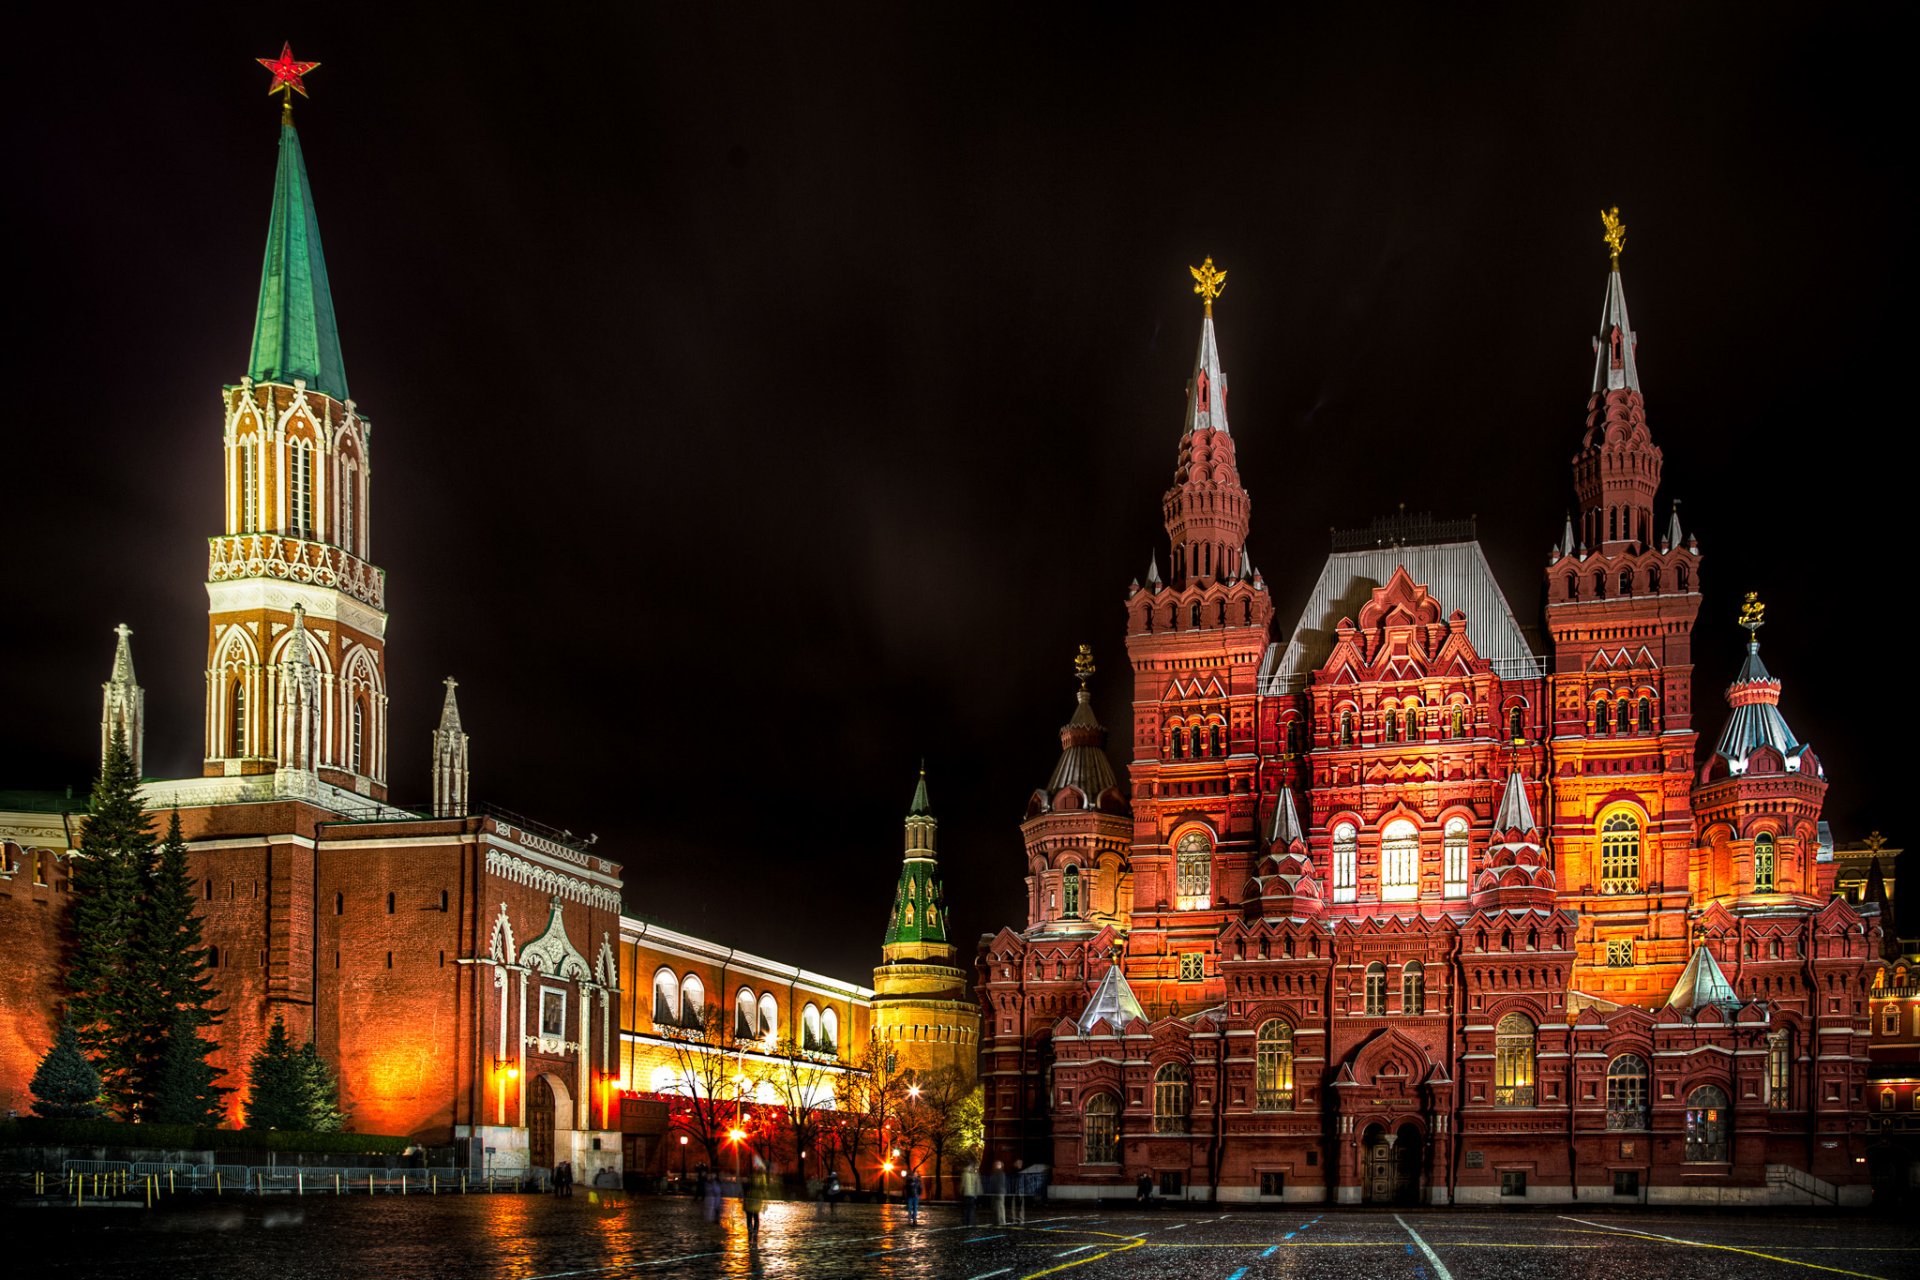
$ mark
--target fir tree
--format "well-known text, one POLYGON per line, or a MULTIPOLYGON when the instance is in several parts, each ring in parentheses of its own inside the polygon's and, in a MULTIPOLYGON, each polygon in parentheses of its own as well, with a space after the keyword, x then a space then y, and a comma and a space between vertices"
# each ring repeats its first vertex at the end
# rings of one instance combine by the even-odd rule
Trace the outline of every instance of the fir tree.
POLYGON ((265 1044, 249 1062, 248 1093, 245 1104, 245 1119, 248 1129, 272 1129, 295 1130, 304 1128, 303 1081, 295 1050, 287 1033, 282 1016, 276 1014, 265 1044))
POLYGON ((134 981, 132 958, 138 943, 142 881, 154 846, 153 832, 138 795, 138 779, 122 733, 116 729, 90 799, 87 822, 71 872, 73 945, 68 981, 73 996, 70 1007, 80 1044, 94 1058, 109 1103, 130 1118, 137 1112, 141 1048, 151 1022, 152 1002, 134 981))
POLYGON ((345 1117, 339 1108, 339 1092, 337 1079, 320 1055, 315 1045, 309 1040, 296 1056, 304 1118, 300 1128, 315 1132, 337 1132, 343 1127, 345 1117))
POLYGON ((183 1007, 176 1010, 169 1027, 149 1101, 148 1118, 157 1123, 203 1126, 217 1125, 221 1117, 223 1096, 232 1091, 215 1083, 222 1072, 206 1060, 216 1046, 200 1036, 191 1011, 183 1007))
MULTIPOLYGON (((139 931, 133 958, 133 978, 150 1017, 139 1048, 138 1085, 143 1104, 157 1101, 164 1076, 179 1069, 170 1065, 172 1055, 198 1045, 203 1059, 218 1047, 198 1035, 199 1029, 217 1024, 219 1011, 211 1007, 215 996, 206 968, 207 951, 202 945, 202 920, 195 914, 193 887, 188 877, 187 856, 177 809, 170 816, 167 833, 148 872, 139 918, 139 931), (183 1017, 188 1031, 183 1035, 175 1027, 183 1017)), ((209 1082, 219 1072, 208 1066, 209 1082)))
POLYGON ((82 1050, 73 1020, 70 1016, 63 1021, 53 1045, 42 1059, 29 1085, 35 1099, 31 1107, 37 1115, 50 1118, 94 1118, 102 1113, 98 1100, 101 1092, 100 1078, 82 1050))

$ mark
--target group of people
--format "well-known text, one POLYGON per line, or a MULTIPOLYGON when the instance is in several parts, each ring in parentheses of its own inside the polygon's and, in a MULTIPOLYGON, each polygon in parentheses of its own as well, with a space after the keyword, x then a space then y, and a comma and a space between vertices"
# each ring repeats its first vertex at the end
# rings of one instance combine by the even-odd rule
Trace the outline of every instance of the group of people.
POLYGON ((1003 1161, 996 1160, 990 1173, 983 1179, 978 1165, 969 1165, 962 1169, 961 1178, 963 1225, 976 1225, 979 1201, 983 1194, 993 1203, 995 1225, 1024 1224, 1026 1220, 1026 1203, 1029 1190, 1024 1161, 1016 1160, 1010 1172, 1003 1161))
MULTIPOLYGON (((983 1196, 991 1201, 995 1225, 1024 1224, 1027 1218, 1027 1200, 1032 1191, 1024 1161, 1016 1160, 1011 1171, 998 1159, 984 1176, 979 1163, 964 1166, 959 1176, 964 1225, 976 1225, 983 1196)), ((739 1192, 749 1245, 756 1244, 761 1215, 770 1193, 769 1175, 765 1161, 755 1156, 751 1168, 740 1177, 739 1192)), ((908 1168, 901 1177, 909 1225, 918 1225, 925 1184, 918 1170, 908 1168)), ((720 1222, 724 1211, 724 1194, 722 1180, 707 1176, 703 1169, 700 1187, 707 1221, 720 1222)), ((815 1216, 833 1216, 843 1192, 838 1171, 830 1171, 820 1186, 815 1216)), ((554 1169, 555 1194, 564 1195, 571 1193, 572 1175, 570 1165, 564 1163, 554 1169)))
POLYGON ((573 1195, 574 1172, 570 1161, 563 1161, 554 1166, 551 1182, 552 1193, 557 1197, 569 1198, 573 1195))

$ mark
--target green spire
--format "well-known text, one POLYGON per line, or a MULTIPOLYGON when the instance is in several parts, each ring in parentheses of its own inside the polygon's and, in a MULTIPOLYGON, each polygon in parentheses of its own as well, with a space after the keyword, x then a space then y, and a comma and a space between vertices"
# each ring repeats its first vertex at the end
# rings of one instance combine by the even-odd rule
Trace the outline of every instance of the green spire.
POLYGON ((932 816, 928 792, 924 762, 922 762, 918 780, 910 807, 909 816, 932 816))
POLYGON ((905 824, 906 849, 884 945, 925 943, 944 944, 947 940, 944 894, 936 872, 937 821, 932 814, 923 764, 905 824))
POLYGON ((249 371, 253 380, 286 383, 302 377, 311 388, 344 401, 349 396, 312 195, 297 134, 289 118, 283 119, 273 203, 261 282, 249 371))

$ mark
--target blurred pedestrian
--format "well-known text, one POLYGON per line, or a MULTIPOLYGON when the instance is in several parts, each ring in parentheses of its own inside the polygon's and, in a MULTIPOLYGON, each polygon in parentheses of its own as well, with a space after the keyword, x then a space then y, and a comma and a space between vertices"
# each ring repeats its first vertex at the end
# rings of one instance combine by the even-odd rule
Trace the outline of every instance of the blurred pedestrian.
POLYGON ((922 1192, 922 1179, 916 1170, 909 1170, 905 1181, 906 1202, 910 1225, 917 1225, 917 1221, 922 1192))
POLYGON ((704 1200, 704 1215, 708 1222, 717 1223, 720 1219, 723 1209, 723 1198, 720 1180, 716 1177, 707 1177, 705 1181, 704 1200))
POLYGON ((760 1157, 754 1156, 752 1168, 741 1188, 741 1197, 750 1247, 756 1245, 761 1213, 768 1195, 767 1169, 760 1157))
POLYGON ((1012 1184, 1010 1191, 1012 1198, 1013 1221, 1017 1224, 1024 1224, 1026 1220, 1026 1208, 1027 1180, 1023 1159, 1016 1159, 1012 1176, 1012 1184))
POLYGON ((1007 1184, 1004 1162, 995 1160, 992 1171, 987 1180, 987 1193, 993 1202, 996 1225, 1005 1225, 1007 1220, 1006 1198, 1007 1184))
POLYGON ((1141 1208, 1150 1208, 1153 1187, 1151 1177, 1148 1172, 1144 1171, 1139 1174, 1136 1185, 1137 1192, 1136 1201, 1141 1208))
POLYGON ((842 1193, 841 1183, 837 1170, 829 1172, 826 1185, 826 1197, 829 1216, 837 1216, 837 1203, 842 1193))
POLYGON ((981 1180, 977 1163, 969 1162, 963 1167, 960 1180, 961 1184, 963 1215, 963 1225, 971 1227, 976 1224, 977 1204, 981 1191, 981 1180))

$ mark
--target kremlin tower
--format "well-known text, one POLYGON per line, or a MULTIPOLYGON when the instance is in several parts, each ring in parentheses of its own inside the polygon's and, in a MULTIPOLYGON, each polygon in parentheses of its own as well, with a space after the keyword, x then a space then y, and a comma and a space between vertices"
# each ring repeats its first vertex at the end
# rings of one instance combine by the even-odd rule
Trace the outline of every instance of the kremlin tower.
POLYGON ((947 1067, 959 1068, 969 1083, 974 1079, 980 1012, 968 989, 968 972, 955 963, 959 951, 950 940, 946 904, 937 866, 937 821, 931 808, 924 766, 920 773, 905 822, 905 853, 883 945, 883 963, 874 970, 873 1027, 884 1049, 894 1054, 896 1068, 923 1073, 947 1067))

